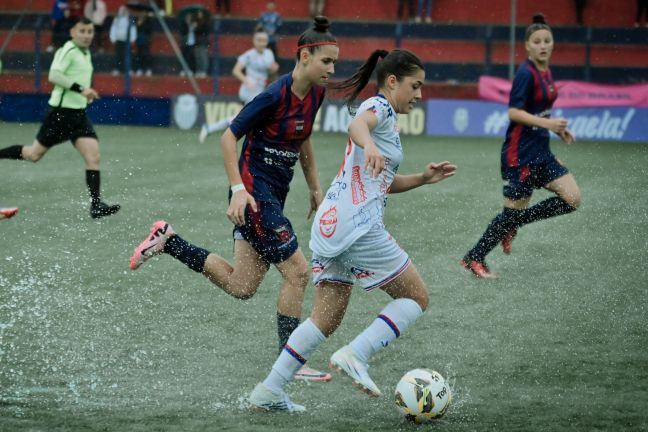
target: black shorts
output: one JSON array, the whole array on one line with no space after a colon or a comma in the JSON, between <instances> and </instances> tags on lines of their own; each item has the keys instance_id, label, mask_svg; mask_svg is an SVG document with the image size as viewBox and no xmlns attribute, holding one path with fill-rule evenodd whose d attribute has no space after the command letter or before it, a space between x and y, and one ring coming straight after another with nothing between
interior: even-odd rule
<instances>
[{"instance_id":1,"label":"black shorts","mask_svg":"<svg viewBox=\"0 0 648 432\"><path fill-rule=\"evenodd\" d=\"M84 109L54 108L50 108L40 128L36 138L44 146L48 148L65 141L69 140L73 143L79 138L91 138L98 139L97 135Z\"/></svg>"},{"instance_id":2,"label":"black shorts","mask_svg":"<svg viewBox=\"0 0 648 432\"><path fill-rule=\"evenodd\" d=\"M532 194L534 189L539 189L556 179L561 177L569 173L568 169L564 166L553 156L535 164L525 166L507 167L502 166L501 169L502 178L504 182L503 193L504 197L515 200L529 198Z\"/></svg>"}]
</instances>

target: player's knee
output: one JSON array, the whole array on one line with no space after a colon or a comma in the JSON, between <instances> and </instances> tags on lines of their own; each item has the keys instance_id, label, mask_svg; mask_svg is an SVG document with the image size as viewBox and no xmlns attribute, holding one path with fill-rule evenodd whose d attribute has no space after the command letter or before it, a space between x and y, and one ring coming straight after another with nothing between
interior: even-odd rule
<instances>
[{"instance_id":1,"label":"player's knee","mask_svg":"<svg viewBox=\"0 0 648 432\"><path fill-rule=\"evenodd\" d=\"M580 207L581 203L581 196L580 191L576 190L578 191L571 193L563 198L567 204L574 208L574 210L578 209Z\"/></svg>"},{"instance_id":2,"label":"player's knee","mask_svg":"<svg viewBox=\"0 0 648 432\"><path fill-rule=\"evenodd\" d=\"M228 292L235 298L239 300L248 300L252 298L256 293L258 287L253 284L247 283L236 283L230 286Z\"/></svg>"},{"instance_id":3,"label":"player's knee","mask_svg":"<svg viewBox=\"0 0 648 432\"><path fill-rule=\"evenodd\" d=\"M35 163L39 161L42 158L43 154L36 152L32 151L29 147L24 147L22 151L22 158L27 161L29 161Z\"/></svg>"},{"instance_id":4,"label":"player's knee","mask_svg":"<svg viewBox=\"0 0 648 432\"><path fill-rule=\"evenodd\" d=\"M305 264L293 269L287 277L288 281L289 281L291 286L298 287L302 290L304 290L308 283L310 276L311 271L307 264Z\"/></svg>"},{"instance_id":5,"label":"player's knee","mask_svg":"<svg viewBox=\"0 0 648 432\"><path fill-rule=\"evenodd\" d=\"M425 290L418 293L417 294L413 300L417 302L417 304L421 307L422 311L426 311L429 305L429 296L426 290Z\"/></svg>"}]
</instances>

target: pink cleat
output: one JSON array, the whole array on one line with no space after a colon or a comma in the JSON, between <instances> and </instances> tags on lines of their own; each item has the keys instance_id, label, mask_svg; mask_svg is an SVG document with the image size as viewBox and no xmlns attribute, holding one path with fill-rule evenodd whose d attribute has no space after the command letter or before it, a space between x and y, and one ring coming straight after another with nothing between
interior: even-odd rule
<instances>
[{"instance_id":1,"label":"pink cleat","mask_svg":"<svg viewBox=\"0 0 648 432\"><path fill-rule=\"evenodd\" d=\"M130 259L130 268L134 270L138 268L147 260L152 257L163 253L164 247L166 242L171 236L175 235L175 233L171 226L165 221L161 220L154 223L149 236L135 248L134 252Z\"/></svg>"},{"instance_id":2,"label":"pink cleat","mask_svg":"<svg viewBox=\"0 0 648 432\"><path fill-rule=\"evenodd\" d=\"M494 279L498 277L495 273L491 272L487 265L483 262L472 260L468 258L465 258L460 261L460 265L465 269L471 272L478 278L489 279Z\"/></svg>"},{"instance_id":3,"label":"pink cleat","mask_svg":"<svg viewBox=\"0 0 648 432\"><path fill-rule=\"evenodd\" d=\"M297 372L294 377L295 380L299 380L313 382L327 382L332 379L332 375L329 373L317 370L305 365L304 364Z\"/></svg>"},{"instance_id":4,"label":"pink cleat","mask_svg":"<svg viewBox=\"0 0 648 432\"><path fill-rule=\"evenodd\" d=\"M0 219L6 219L10 218L14 216L18 213L18 208L12 207L0 207Z\"/></svg>"}]
</instances>

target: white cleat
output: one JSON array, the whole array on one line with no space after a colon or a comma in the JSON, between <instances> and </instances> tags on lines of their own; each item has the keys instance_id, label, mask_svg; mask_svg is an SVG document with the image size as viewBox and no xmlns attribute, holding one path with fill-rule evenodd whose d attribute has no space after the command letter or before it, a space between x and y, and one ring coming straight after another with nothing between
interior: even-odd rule
<instances>
[{"instance_id":1,"label":"white cleat","mask_svg":"<svg viewBox=\"0 0 648 432\"><path fill-rule=\"evenodd\" d=\"M206 140L209 134L208 128L206 124L202 126L198 137L199 143L203 144Z\"/></svg>"},{"instance_id":2,"label":"white cleat","mask_svg":"<svg viewBox=\"0 0 648 432\"><path fill-rule=\"evenodd\" d=\"M303 412L307 410L304 406L292 403L288 396L285 392L275 393L262 383L256 385L249 398L249 402L252 409L267 411L283 411L293 413Z\"/></svg>"},{"instance_id":3,"label":"white cleat","mask_svg":"<svg viewBox=\"0 0 648 432\"><path fill-rule=\"evenodd\" d=\"M360 361L350 347L347 345L335 352L331 357L329 367L336 369L339 373L344 372L354 380L354 385L364 392L373 397L378 397L383 394L367 373L368 365Z\"/></svg>"},{"instance_id":4,"label":"white cleat","mask_svg":"<svg viewBox=\"0 0 648 432\"><path fill-rule=\"evenodd\" d=\"M134 270L140 267L145 261L154 256L163 253L165 244L168 239L175 234L174 230L172 228L167 222L162 220L154 223L147 238L136 247L130 259L130 268Z\"/></svg>"}]
</instances>

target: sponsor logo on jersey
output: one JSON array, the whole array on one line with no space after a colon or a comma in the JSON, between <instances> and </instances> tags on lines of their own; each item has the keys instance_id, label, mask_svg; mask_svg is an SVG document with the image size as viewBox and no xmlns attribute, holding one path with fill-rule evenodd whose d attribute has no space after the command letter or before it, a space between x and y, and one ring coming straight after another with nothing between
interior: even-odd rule
<instances>
[{"instance_id":1,"label":"sponsor logo on jersey","mask_svg":"<svg viewBox=\"0 0 648 432\"><path fill-rule=\"evenodd\" d=\"M360 171L360 167L356 165L352 169L351 181L352 201L355 206L367 200L366 194L365 187L362 181Z\"/></svg>"},{"instance_id":2,"label":"sponsor logo on jersey","mask_svg":"<svg viewBox=\"0 0 648 432\"><path fill-rule=\"evenodd\" d=\"M336 230L337 222L337 210L335 205L324 212L320 219L319 224L321 233L324 237L328 238L332 237Z\"/></svg>"},{"instance_id":3,"label":"sponsor logo on jersey","mask_svg":"<svg viewBox=\"0 0 648 432\"><path fill-rule=\"evenodd\" d=\"M302 120L296 120L296 122L295 131L299 133L303 132L304 128L304 121Z\"/></svg>"}]
</instances>

